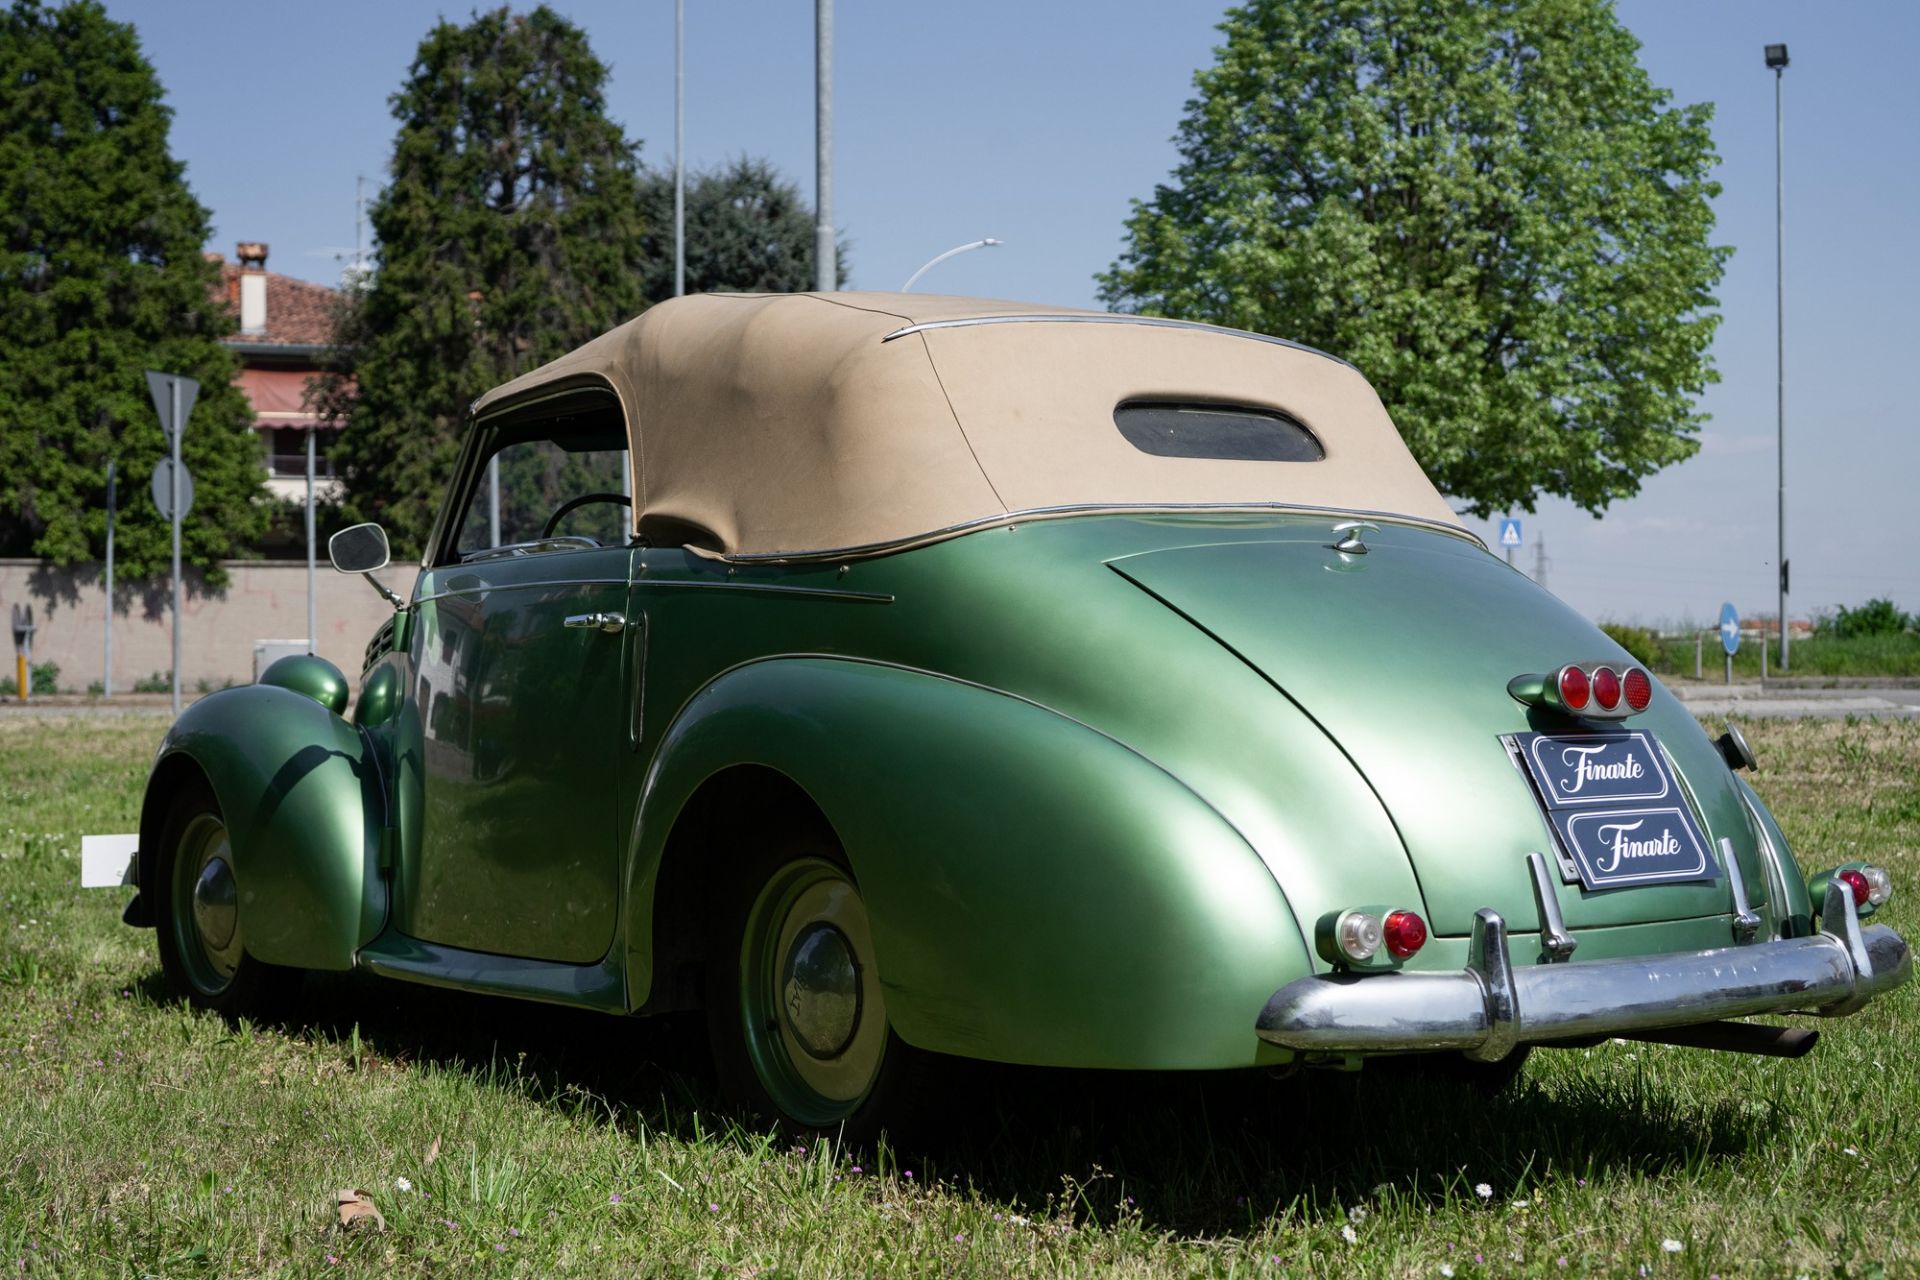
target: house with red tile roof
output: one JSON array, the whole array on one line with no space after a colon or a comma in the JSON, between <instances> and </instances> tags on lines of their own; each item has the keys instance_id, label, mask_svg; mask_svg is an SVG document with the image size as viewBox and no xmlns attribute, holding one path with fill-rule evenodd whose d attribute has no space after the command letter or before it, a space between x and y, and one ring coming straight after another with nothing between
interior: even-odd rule
<instances>
[{"instance_id":1,"label":"house with red tile roof","mask_svg":"<svg viewBox=\"0 0 1920 1280\"><path fill-rule=\"evenodd\" d=\"M266 271L268 245L263 242L239 242L233 264L214 252L206 256L221 265L218 301L237 319L237 331L222 339L240 360L237 381L253 408L255 429L262 438L270 491L278 498L304 500L307 434L312 431L328 432L338 427L313 410L308 382L326 371L342 299L338 289ZM316 454L317 494L332 498L338 488L325 455L326 439L322 434Z\"/></svg>"}]
</instances>

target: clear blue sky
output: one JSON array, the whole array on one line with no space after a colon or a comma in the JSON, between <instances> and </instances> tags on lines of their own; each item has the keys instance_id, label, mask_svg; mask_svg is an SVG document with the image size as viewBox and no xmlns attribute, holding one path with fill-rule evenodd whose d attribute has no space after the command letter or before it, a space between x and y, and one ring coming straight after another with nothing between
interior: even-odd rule
<instances>
[{"instance_id":1,"label":"clear blue sky","mask_svg":"<svg viewBox=\"0 0 1920 1280\"><path fill-rule=\"evenodd\" d=\"M1913 519L1920 466L1920 401L1909 391L1920 289L1920 5L1892 0L1816 6L1774 0L1623 0L1618 12L1643 43L1643 65L1680 102L1713 101L1722 184L1716 240L1737 249L1720 292L1725 319L1713 352L1723 381L1707 393L1704 450L1597 519L1553 501L1525 520L1524 567L1544 536L1548 586L1591 616L1624 620L1711 619L1726 598L1750 614L1773 611L1775 549L1773 84L1761 46L1785 40L1794 58L1786 79L1789 550L1795 615L1883 593L1920 610L1920 534ZM1092 276L1113 260L1130 199L1148 196L1176 161L1171 140L1196 69L1210 61L1223 5L1200 0L983 0L963 5L837 0L835 220L852 242L852 287L891 289L938 251L989 234L1007 243L945 262L922 282L930 290L1076 305L1094 304ZM354 177L382 180L394 129L387 105L423 32L442 12L461 20L471 8L398 0L296 4L235 0L106 0L111 13L136 25L176 112L172 143L226 253L239 238L269 241L272 269L331 283L354 239ZM812 7L803 0L687 0L687 158L697 168L745 154L767 157L812 192ZM672 0L560 3L611 66L610 106L654 166L672 162Z\"/></svg>"}]
</instances>

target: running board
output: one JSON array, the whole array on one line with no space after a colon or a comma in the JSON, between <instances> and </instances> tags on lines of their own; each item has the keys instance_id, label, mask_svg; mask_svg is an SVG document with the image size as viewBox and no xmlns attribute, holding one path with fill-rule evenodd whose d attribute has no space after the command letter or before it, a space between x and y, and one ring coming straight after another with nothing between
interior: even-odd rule
<instances>
[{"instance_id":1,"label":"running board","mask_svg":"<svg viewBox=\"0 0 1920 1280\"><path fill-rule=\"evenodd\" d=\"M376 975L480 994L508 996L585 1009L620 1014L628 1013L623 975L612 955L596 964L581 965L476 952L410 938L390 930L359 951L356 966Z\"/></svg>"}]
</instances>

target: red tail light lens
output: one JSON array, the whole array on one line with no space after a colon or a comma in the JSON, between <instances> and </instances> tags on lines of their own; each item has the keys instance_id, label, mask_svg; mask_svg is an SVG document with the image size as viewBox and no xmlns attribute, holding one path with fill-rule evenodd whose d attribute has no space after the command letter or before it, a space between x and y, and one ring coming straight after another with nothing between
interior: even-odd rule
<instances>
[{"instance_id":1,"label":"red tail light lens","mask_svg":"<svg viewBox=\"0 0 1920 1280\"><path fill-rule=\"evenodd\" d=\"M1571 710L1578 711L1584 709L1588 703L1590 694L1590 684L1586 672L1578 666L1569 665L1562 668L1558 674L1557 685L1562 704Z\"/></svg>"},{"instance_id":2,"label":"red tail light lens","mask_svg":"<svg viewBox=\"0 0 1920 1280\"><path fill-rule=\"evenodd\" d=\"M1852 894L1856 907L1867 905L1872 892L1872 887L1867 877L1858 870L1848 869L1837 872L1837 878L1847 884Z\"/></svg>"},{"instance_id":3,"label":"red tail light lens","mask_svg":"<svg viewBox=\"0 0 1920 1280\"><path fill-rule=\"evenodd\" d=\"M1618 706L1621 694L1621 686L1619 677L1610 667L1600 666L1594 672L1592 678L1592 694L1595 701L1601 709L1610 711Z\"/></svg>"},{"instance_id":4,"label":"red tail light lens","mask_svg":"<svg viewBox=\"0 0 1920 1280\"><path fill-rule=\"evenodd\" d=\"M1424 944L1428 935L1427 927L1421 917L1412 911L1398 910L1387 914L1383 924L1383 933L1386 947L1391 955L1404 960L1416 953Z\"/></svg>"},{"instance_id":5,"label":"red tail light lens","mask_svg":"<svg viewBox=\"0 0 1920 1280\"><path fill-rule=\"evenodd\" d=\"M1649 705L1651 698L1651 681L1647 672L1637 667L1628 670L1623 681L1623 691L1628 706L1635 712L1642 711Z\"/></svg>"}]
</instances>

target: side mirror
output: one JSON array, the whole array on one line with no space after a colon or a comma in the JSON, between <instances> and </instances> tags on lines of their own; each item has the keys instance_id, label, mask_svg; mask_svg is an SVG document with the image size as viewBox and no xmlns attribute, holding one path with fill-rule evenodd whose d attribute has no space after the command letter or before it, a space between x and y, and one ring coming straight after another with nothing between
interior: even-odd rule
<instances>
[{"instance_id":1,"label":"side mirror","mask_svg":"<svg viewBox=\"0 0 1920 1280\"><path fill-rule=\"evenodd\" d=\"M329 558L335 570L345 573L369 573L385 567L390 563L390 545L383 528L378 523L363 523L340 531L331 536L328 543Z\"/></svg>"},{"instance_id":2,"label":"side mirror","mask_svg":"<svg viewBox=\"0 0 1920 1280\"><path fill-rule=\"evenodd\" d=\"M372 576L373 572L387 566L390 561L390 545L383 528L378 523L363 523L340 531L331 536L328 543L329 560L337 571L364 575L377 591L397 610L404 609L406 604L391 590Z\"/></svg>"}]
</instances>

